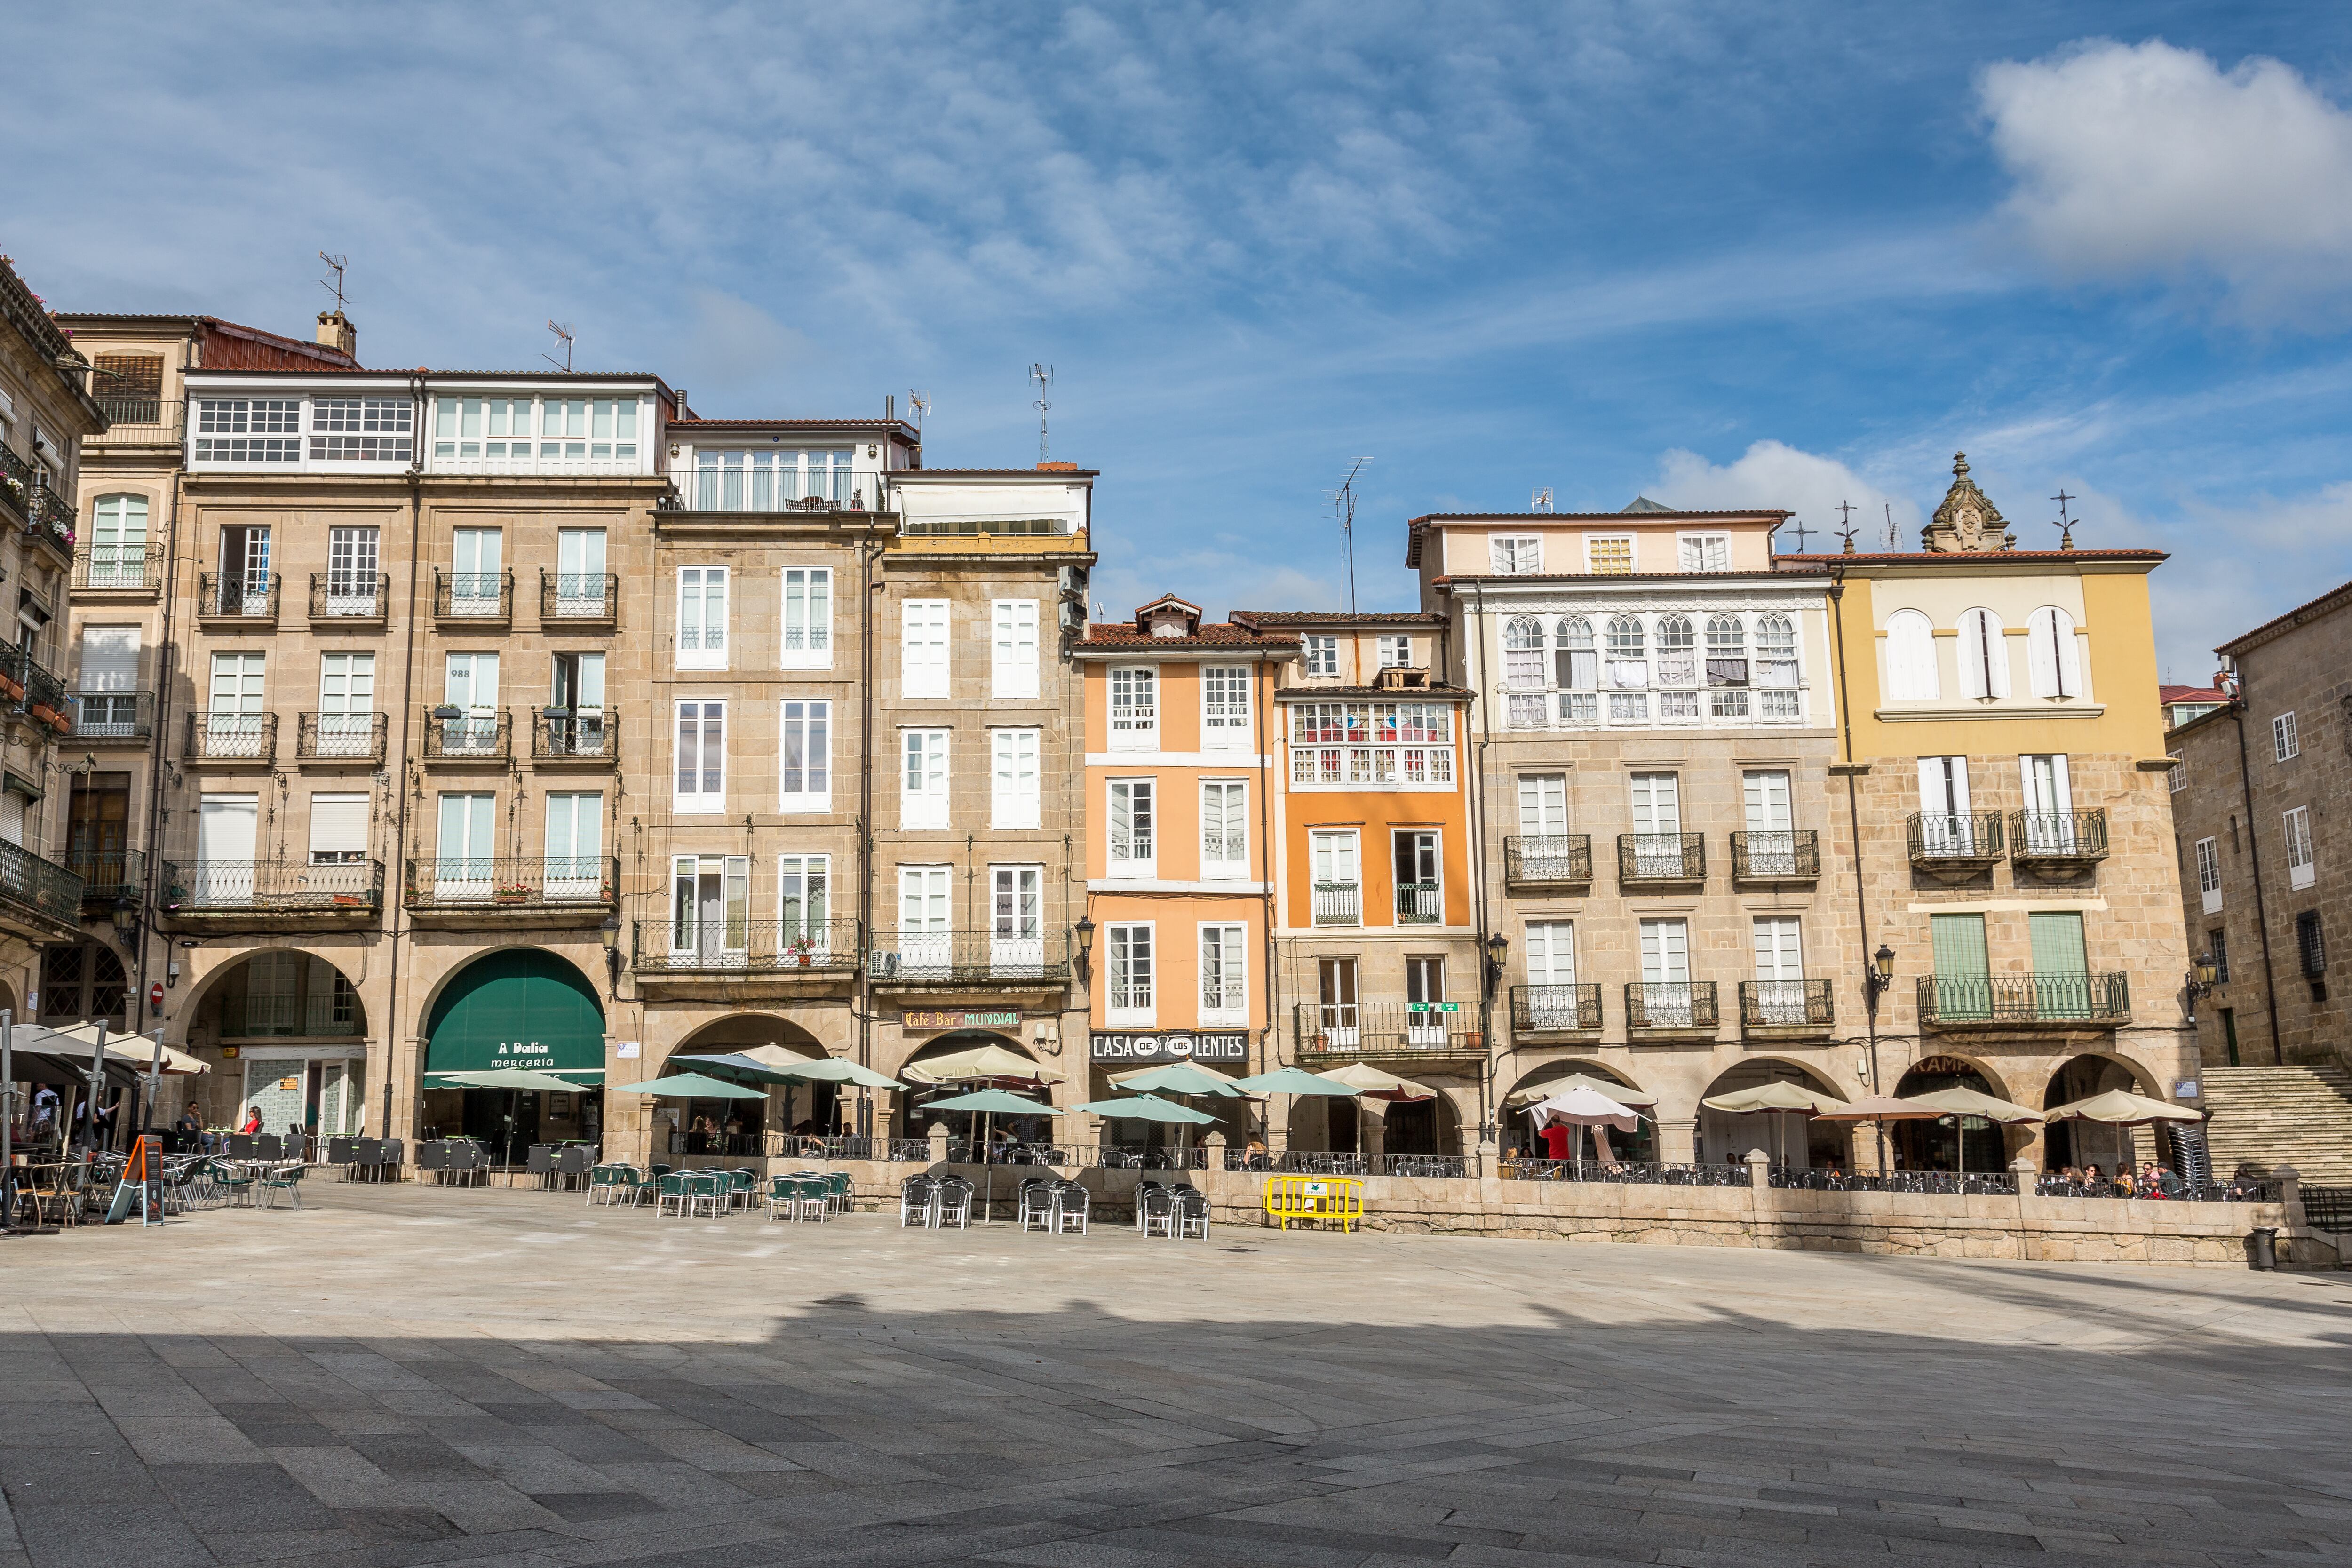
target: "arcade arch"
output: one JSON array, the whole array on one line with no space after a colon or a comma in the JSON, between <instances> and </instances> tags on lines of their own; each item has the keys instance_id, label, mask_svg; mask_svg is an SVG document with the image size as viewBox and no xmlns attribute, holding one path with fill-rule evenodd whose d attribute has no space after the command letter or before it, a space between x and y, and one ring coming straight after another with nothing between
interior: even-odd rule
<instances>
[{"instance_id":1,"label":"arcade arch","mask_svg":"<svg viewBox=\"0 0 2352 1568\"><path fill-rule=\"evenodd\" d=\"M370 1024L357 985L327 956L296 948L261 948L208 973L181 1015L188 1048L212 1047L220 1059L203 1091L210 1116L238 1127L257 1112L263 1131L280 1134L297 1127L323 1138L362 1131L366 1112L365 1053Z\"/></svg>"},{"instance_id":2,"label":"arcade arch","mask_svg":"<svg viewBox=\"0 0 2352 1568\"><path fill-rule=\"evenodd\" d=\"M1503 1098L1504 1156L1540 1156L1544 1145L1532 1122L1530 1109L1534 1103L1558 1091L1556 1086L1571 1078L1580 1077L1626 1089L1649 1103L1633 1107L1638 1117L1636 1131L1629 1134L1613 1129L1600 1130L1614 1160L1647 1163L1658 1160L1654 1097L1620 1069L1601 1061L1584 1058L1563 1058L1543 1063L1521 1076Z\"/></svg>"},{"instance_id":3,"label":"arcade arch","mask_svg":"<svg viewBox=\"0 0 2352 1568\"><path fill-rule=\"evenodd\" d=\"M426 1041L419 1087L421 1135L426 1138L461 1133L501 1149L576 1140L594 1143L602 1136L605 1027L602 1001L595 987L576 966L541 948L509 948L478 956L446 977L430 1002L423 1032ZM575 1092L545 1094L451 1086L446 1074L517 1068L560 1077L581 1086Z\"/></svg>"},{"instance_id":4,"label":"arcade arch","mask_svg":"<svg viewBox=\"0 0 2352 1568\"><path fill-rule=\"evenodd\" d=\"M2042 1166L2051 1171L2097 1164L2104 1174L2111 1176L2119 1168L2133 1168L2148 1143L2140 1141L2149 1135L2138 1130L2076 1121L2045 1123L2042 1131ZM2039 1106L2045 1110L2116 1089L2162 1099L2158 1085L2143 1070L2120 1058L2090 1052L2065 1060L2053 1074Z\"/></svg>"},{"instance_id":5,"label":"arcade arch","mask_svg":"<svg viewBox=\"0 0 2352 1568\"><path fill-rule=\"evenodd\" d=\"M1699 1163L1738 1163L1753 1149L1762 1148L1776 1163L1801 1164L1812 1169L1835 1163L1852 1169L1853 1132L1847 1124L1780 1112L1730 1113L1705 1106L1704 1100L1773 1082L1786 1082L1843 1100L1848 1093L1817 1070L1802 1062L1776 1058L1749 1058L1719 1074L1700 1095L1695 1157Z\"/></svg>"},{"instance_id":6,"label":"arcade arch","mask_svg":"<svg viewBox=\"0 0 2352 1568\"><path fill-rule=\"evenodd\" d=\"M2002 1126L1979 1118L1888 1122L1885 1134L1899 1168L1916 1171L1965 1171L1993 1173L2005 1170L2011 1158L2011 1139ZM1974 1058L1944 1054L1921 1058L1905 1070L1893 1093L1905 1100L1953 1088L1965 1088L2002 1100L2015 1099L1994 1072Z\"/></svg>"}]
</instances>

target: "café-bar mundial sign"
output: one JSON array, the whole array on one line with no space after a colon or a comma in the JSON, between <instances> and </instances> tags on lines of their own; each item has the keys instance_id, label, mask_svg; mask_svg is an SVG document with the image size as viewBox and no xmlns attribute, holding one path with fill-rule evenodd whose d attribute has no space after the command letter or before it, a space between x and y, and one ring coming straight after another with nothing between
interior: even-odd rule
<instances>
[{"instance_id":1,"label":"caf\u00e9-bar mundial sign","mask_svg":"<svg viewBox=\"0 0 2352 1568\"><path fill-rule=\"evenodd\" d=\"M1091 1059L1097 1062L1146 1064L1186 1060L1241 1064L1247 1063L1248 1036L1246 1030L1228 1032L1121 1033L1096 1032L1091 1035Z\"/></svg>"}]
</instances>

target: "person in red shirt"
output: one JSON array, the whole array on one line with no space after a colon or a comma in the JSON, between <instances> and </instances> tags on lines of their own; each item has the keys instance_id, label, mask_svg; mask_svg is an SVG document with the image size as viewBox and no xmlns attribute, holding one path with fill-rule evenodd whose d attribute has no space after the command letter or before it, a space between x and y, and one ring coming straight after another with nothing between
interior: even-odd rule
<instances>
[{"instance_id":1,"label":"person in red shirt","mask_svg":"<svg viewBox=\"0 0 2352 1568\"><path fill-rule=\"evenodd\" d=\"M1576 1130L1555 1121L1540 1129L1539 1135L1543 1142L1547 1159L1557 1162L1565 1162L1572 1157L1572 1140Z\"/></svg>"},{"instance_id":2,"label":"person in red shirt","mask_svg":"<svg viewBox=\"0 0 2352 1568\"><path fill-rule=\"evenodd\" d=\"M247 1119L240 1130L241 1134L250 1135L259 1132L262 1124L257 1107L250 1110Z\"/></svg>"}]
</instances>

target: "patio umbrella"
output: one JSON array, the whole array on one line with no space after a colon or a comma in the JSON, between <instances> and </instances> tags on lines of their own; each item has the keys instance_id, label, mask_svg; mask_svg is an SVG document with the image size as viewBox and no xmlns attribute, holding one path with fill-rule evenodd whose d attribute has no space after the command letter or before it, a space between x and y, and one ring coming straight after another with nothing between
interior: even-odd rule
<instances>
[{"instance_id":1,"label":"patio umbrella","mask_svg":"<svg viewBox=\"0 0 2352 1568\"><path fill-rule=\"evenodd\" d=\"M1816 1120L1845 1121L1871 1121L1874 1125L1879 1164L1882 1171L1887 1167L1885 1123L1891 1121L1927 1120L1939 1119L1943 1112L1920 1107L1911 1101L1886 1096L1867 1096L1834 1109L1816 1112Z\"/></svg>"},{"instance_id":2,"label":"patio umbrella","mask_svg":"<svg viewBox=\"0 0 2352 1568\"><path fill-rule=\"evenodd\" d=\"M1317 1075L1329 1081L1345 1086L1362 1097L1385 1100L1392 1103L1422 1101L1435 1099L1435 1091L1364 1063L1357 1062Z\"/></svg>"},{"instance_id":3,"label":"patio umbrella","mask_svg":"<svg viewBox=\"0 0 2352 1568\"><path fill-rule=\"evenodd\" d=\"M995 1043L989 1043L910 1064L904 1070L909 1079L924 1083L939 1083L978 1079L1024 1081L1040 1085L1061 1081L1063 1074L1045 1068L1031 1058Z\"/></svg>"},{"instance_id":4,"label":"patio umbrella","mask_svg":"<svg viewBox=\"0 0 2352 1568\"><path fill-rule=\"evenodd\" d=\"M2200 1122L2205 1119L2202 1111L2121 1089L2111 1089L2084 1100L2071 1102L2043 1113L2047 1121L2081 1120L2127 1127L2147 1126L2160 1122Z\"/></svg>"},{"instance_id":5,"label":"patio umbrella","mask_svg":"<svg viewBox=\"0 0 2352 1568\"><path fill-rule=\"evenodd\" d=\"M764 1098L763 1090L690 1072L680 1072L658 1079L632 1084L606 1085L607 1091L686 1099L702 1098L741 1099Z\"/></svg>"},{"instance_id":6,"label":"patio umbrella","mask_svg":"<svg viewBox=\"0 0 2352 1568\"><path fill-rule=\"evenodd\" d=\"M1931 1108L1942 1114L1954 1116L1956 1123L1956 1147L1960 1175L1965 1173L1965 1117L1975 1116L2004 1125L2045 1121L2044 1113L1963 1087L1956 1087L1928 1094L1905 1098L1907 1104Z\"/></svg>"},{"instance_id":7,"label":"patio umbrella","mask_svg":"<svg viewBox=\"0 0 2352 1568\"><path fill-rule=\"evenodd\" d=\"M1110 1082L1125 1090L1139 1093L1159 1092L1189 1095L1242 1096L1244 1092L1232 1077L1186 1060L1111 1075Z\"/></svg>"},{"instance_id":8,"label":"patio umbrella","mask_svg":"<svg viewBox=\"0 0 2352 1568\"><path fill-rule=\"evenodd\" d=\"M992 1088L929 1102L921 1109L974 1111L983 1114L982 1136L980 1142L980 1152L987 1173L988 1194L982 1208L982 1223L989 1223L992 1203L993 1162L987 1160L987 1136L994 1113L1062 1115L1062 1110L1001 1089Z\"/></svg>"},{"instance_id":9,"label":"patio umbrella","mask_svg":"<svg viewBox=\"0 0 2352 1568\"><path fill-rule=\"evenodd\" d=\"M898 1080L843 1058L827 1058L821 1060L808 1060L780 1067L777 1070L798 1081L845 1083L855 1086L877 1089L903 1089L906 1086Z\"/></svg>"},{"instance_id":10,"label":"patio umbrella","mask_svg":"<svg viewBox=\"0 0 2352 1568\"><path fill-rule=\"evenodd\" d=\"M1654 1107L1657 1097L1630 1087L1582 1074L1571 1074L1513 1091L1504 1101L1506 1110L1522 1110L1575 1089L1588 1089L1621 1104L1640 1110Z\"/></svg>"},{"instance_id":11,"label":"patio umbrella","mask_svg":"<svg viewBox=\"0 0 2352 1568\"><path fill-rule=\"evenodd\" d=\"M1810 1116L1843 1106L1847 1102L1784 1080L1773 1081L1701 1100L1703 1106L1734 1114L1772 1112ZM1775 1123L1781 1146L1782 1162L1785 1165L1785 1123Z\"/></svg>"},{"instance_id":12,"label":"patio umbrella","mask_svg":"<svg viewBox=\"0 0 2352 1568\"><path fill-rule=\"evenodd\" d=\"M1234 1080L1234 1087L1252 1094L1279 1093L1296 1095L1338 1097L1351 1097L1359 1092L1355 1088L1291 1066L1277 1070Z\"/></svg>"},{"instance_id":13,"label":"patio umbrella","mask_svg":"<svg viewBox=\"0 0 2352 1568\"><path fill-rule=\"evenodd\" d=\"M1090 1102L1077 1107L1079 1110L1108 1118L1127 1119L1195 1125L1213 1123L1215 1118L1201 1111L1146 1094Z\"/></svg>"},{"instance_id":14,"label":"patio umbrella","mask_svg":"<svg viewBox=\"0 0 2352 1568\"><path fill-rule=\"evenodd\" d=\"M143 1068L151 1062L154 1046L151 1036L125 1036L110 1031L108 1045L109 1058L132 1062ZM211 1064L187 1053L167 1046L163 1047L163 1071L167 1075L194 1075L212 1072ZM97 1026L86 1024L51 1032L62 1038L74 1040L88 1047L95 1043Z\"/></svg>"},{"instance_id":15,"label":"patio umbrella","mask_svg":"<svg viewBox=\"0 0 2352 1568\"><path fill-rule=\"evenodd\" d=\"M446 1085L489 1089L506 1089L509 1095L509 1111L505 1120L506 1133L503 1163L509 1169L509 1178L511 1184L512 1147L516 1122L516 1101L520 1091L573 1093L580 1086L541 1071L509 1067L506 1068L425 1075Z\"/></svg>"},{"instance_id":16,"label":"patio umbrella","mask_svg":"<svg viewBox=\"0 0 2352 1568\"><path fill-rule=\"evenodd\" d=\"M1638 1125L1635 1112L1598 1090L1579 1085L1529 1108L1535 1128L1539 1131L1550 1123L1595 1128L1608 1127L1631 1134ZM1576 1142L1579 1177L1582 1173L1582 1141Z\"/></svg>"}]
</instances>

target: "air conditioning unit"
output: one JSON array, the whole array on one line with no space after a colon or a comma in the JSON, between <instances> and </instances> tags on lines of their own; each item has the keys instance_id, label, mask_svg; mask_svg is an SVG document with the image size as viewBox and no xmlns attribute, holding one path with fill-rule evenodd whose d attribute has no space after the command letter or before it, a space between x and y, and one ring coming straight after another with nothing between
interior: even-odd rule
<instances>
[{"instance_id":1,"label":"air conditioning unit","mask_svg":"<svg viewBox=\"0 0 2352 1568\"><path fill-rule=\"evenodd\" d=\"M1084 600L1065 600L1060 606L1060 624L1063 631L1075 635L1083 633L1087 624L1087 613Z\"/></svg>"},{"instance_id":2,"label":"air conditioning unit","mask_svg":"<svg viewBox=\"0 0 2352 1568\"><path fill-rule=\"evenodd\" d=\"M1090 575L1085 567L1074 565L1063 565L1058 570L1059 592L1066 596L1075 596L1083 601L1087 594Z\"/></svg>"},{"instance_id":3,"label":"air conditioning unit","mask_svg":"<svg viewBox=\"0 0 2352 1568\"><path fill-rule=\"evenodd\" d=\"M876 980L894 979L899 970L900 953L875 951L869 954L869 977Z\"/></svg>"}]
</instances>

